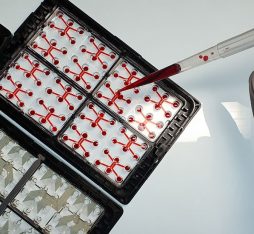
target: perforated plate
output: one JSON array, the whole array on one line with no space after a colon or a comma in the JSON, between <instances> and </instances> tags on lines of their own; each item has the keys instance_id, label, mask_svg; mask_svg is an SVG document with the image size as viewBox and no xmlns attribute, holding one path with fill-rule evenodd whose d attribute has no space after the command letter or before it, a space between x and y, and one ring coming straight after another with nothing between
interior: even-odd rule
<instances>
[{"instance_id":1,"label":"perforated plate","mask_svg":"<svg viewBox=\"0 0 254 234\"><path fill-rule=\"evenodd\" d=\"M199 103L187 93L171 81L161 82L118 94L117 90L141 78L155 69L133 50L98 24L68 1L56 1L55 5L51 1L46 0L16 33L12 42L18 45L19 50L12 50L13 46L6 49L6 53L12 57L4 67L0 82L0 92L3 104L2 109L40 139L109 192L123 203L128 203L151 173L161 159L199 108ZM15 106L17 112L25 114L18 119L12 112L7 111L10 103Z\"/></svg>"}]
</instances>

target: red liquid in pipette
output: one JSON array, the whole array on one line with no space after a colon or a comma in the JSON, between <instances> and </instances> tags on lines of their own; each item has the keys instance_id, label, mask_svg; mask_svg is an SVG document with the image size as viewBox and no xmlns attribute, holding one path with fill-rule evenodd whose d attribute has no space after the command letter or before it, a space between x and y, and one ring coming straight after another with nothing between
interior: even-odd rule
<instances>
[{"instance_id":1,"label":"red liquid in pipette","mask_svg":"<svg viewBox=\"0 0 254 234\"><path fill-rule=\"evenodd\" d=\"M181 72L181 66L177 63L152 73L131 84L124 87L117 92L120 92L125 91L130 89L138 87L144 85L167 78L171 76L173 76Z\"/></svg>"}]
</instances>

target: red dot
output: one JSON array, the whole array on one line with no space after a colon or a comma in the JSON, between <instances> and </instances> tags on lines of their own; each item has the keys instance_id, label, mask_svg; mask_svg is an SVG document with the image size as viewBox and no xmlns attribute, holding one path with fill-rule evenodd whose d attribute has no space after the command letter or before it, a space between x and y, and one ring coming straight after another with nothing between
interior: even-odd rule
<instances>
[{"instance_id":1,"label":"red dot","mask_svg":"<svg viewBox=\"0 0 254 234\"><path fill-rule=\"evenodd\" d=\"M22 84L20 83L18 83L17 86L18 88L22 88Z\"/></svg>"},{"instance_id":2,"label":"red dot","mask_svg":"<svg viewBox=\"0 0 254 234\"><path fill-rule=\"evenodd\" d=\"M95 122L92 122L91 125L91 127L95 128L97 125Z\"/></svg>"},{"instance_id":3,"label":"red dot","mask_svg":"<svg viewBox=\"0 0 254 234\"><path fill-rule=\"evenodd\" d=\"M70 69L68 68L66 68L64 69L65 73L69 73Z\"/></svg>"},{"instance_id":4,"label":"red dot","mask_svg":"<svg viewBox=\"0 0 254 234\"><path fill-rule=\"evenodd\" d=\"M87 90L91 89L91 85L87 84L86 87L86 89L89 89Z\"/></svg>"},{"instance_id":5,"label":"red dot","mask_svg":"<svg viewBox=\"0 0 254 234\"><path fill-rule=\"evenodd\" d=\"M102 130L102 135L105 136L107 135L107 132L104 130Z\"/></svg>"},{"instance_id":6,"label":"red dot","mask_svg":"<svg viewBox=\"0 0 254 234\"><path fill-rule=\"evenodd\" d=\"M74 110L74 106L72 105L70 105L69 108L69 110L73 111Z\"/></svg>"},{"instance_id":7,"label":"red dot","mask_svg":"<svg viewBox=\"0 0 254 234\"><path fill-rule=\"evenodd\" d=\"M35 111L33 110L32 109L29 113L31 114L29 115L35 115Z\"/></svg>"},{"instance_id":8,"label":"red dot","mask_svg":"<svg viewBox=\"0 0 254 234\"><path fill-rule=\"evenodd\" d=\"M65 56L67 54L67 50L63 50L62 52Z\"/></svg>"},{"instance_id":9,"label":"red dot","mask_svg":"<svg viewBox=\"0 0 254 234\"><path fill-rule=\"evenodd\" d=\"M51 43L52 46L56 46L58 44L55 42L56 41L52 42Z\"/></svg>"},{"instance_id":10,"label":"red dot","mask_svg":"<svg viewBox=\"0 0 254 234\"><path fill-rule=\"evenodd\" d=\"M122 66L124 68L128 65L125 63L123 63Z\"/></svg>"},{"instance_id":11,"label":"red dot","mask_svg":"<svg viewBox=\"0 0 254 234\"><path fill-rule=\"evenodd\" d=\"M47 93L50 94L52 93L52 89L48 88L50 89L47 89Z\"/></svg>"},{"instance_id":12,"label":"red dot","mask_svg":"<svg viewBox=\"0 0 254 234\"><path fill-rule=\"evenodd\" d=\"M42 124L45 124L46 123L46 119L44 118L42 118L41 121Z\"/></svg>"},{"instance_id":13,"label":"red dot","mask_svg":"<svg viewBox=\"0 0 254 234\"><path fill-rule=\"evenodd\" d=\"M44 101L43 100L39 100L39 104L42 105L44 104Z\"/></svg>"},{"instance_id":14,"label":"red dot","mask_svg":"<svg viewBox=\"0 0 254 234\"><path fill-rule=\"evenodd\" d=\"M52 131L55 132L57 131L57 128L56 127L52 127Z\"/></svg>"},{"instance_id":15,"label":"red dot","mask_svg":"<svg viewBox=\"0 0 254 234\"><path fill-rule=\"evenodd\" d=\"M75 78L75 82L76 80L77 82L81 80L82 79L78 76L76 76Z\"/></svg>"},{"instance_id":16,"label":"red dot","mask_svg":"<svg viewBox=\"0 0 254 234\"><path fill-rule=\"evenodd\" d=\"M65 34L66 33L62 31L61 33L60 31L60 36L64 36Z\"/></svg>"},{"instance_id":17,"label":"red dot","mask_svg":"<svg viewBox=\"0 0 254 234\"><path fill-rule=\"evenodd\" d=\"M97 59L96 55L95 57L94 55L92 58L93 61L96 61Z\"/></svg>"},{"instance_id":18,"label":"red dot","mask_svg":"<svg viewBox=\"0 0 254 234\"><path fill-rule=\"evenodd\" d=\"M134 93L137 94L139 93L139 89L134 89Z\"/></svg>"},{"instance_id":19,"label":"red dot","mask_svg":"<svg viewBox=\"0 0 254 234\"><path fill-rule=\"evenodd\" d=\"M159 89L158 88L157 86L153 86L152 90L155 92Z\"/></svg>"},{"instance_id":20,"label":"red dot","mask_svg":"<svg viewBox=\"0 0 254 234\"><path fill-rule=\"evenodd\" d=\"M95 163L97 166L100 165L100 161L98 160L96 160Z\"/></svg>"},{"instance_id":21,"label":"red dot","mask_svg":"<svg viewBox=\"0 0 254 234\"><path fill-rule=\"evenodd\" d=\"M52 28L54 28L55 24L54 26L54 23L50 22L52 23L49 23L49 27Z\"/></svg>"},{"instance_id":22,"label":"red dot","mask_svg":"<svg viewBox=\"0 0 254 234\"><path fill-rule=\"evenodd\" d=\"M82 95L78 95L77 98L78 100L82 100L83 98L83 96Z\"/></svg>"},{"instance_id":23,"label":"red dot","mask_svg":"<svg viewBox=\"0 0 254 234\"><path fill-rule=\"evenodd\" d=\"M103 69L107 69L107 65L105 63L102 67Z\"/></svg>"},{"instance_id":24,"label":"red dot","mask_svg":"<svg viewBox=\"0 0 254 234\"><path fill-rule=\"evenodd\" d=\"M129 166L125 166L125 170L128 171L130 171L130 167Z\"/></svg>"},{"instance_id":25,"label":"red dot","mask_svg":"<svg viewBox=\"0 0 254 234\"><path fill-rule=\"evenodd\" d=\"M110 123L110 125L114 125L115 124L115 120L111 120Z\"/></svg>"},{"instance_id":26,"label":"red dot","mask_svg":"<svg viewBox=\"0 0 254 234\"><path fill-rule=\"evenodd\" d=\"M24 102L20 102L19 105L21 107L25 106L24 105Z\"/></svg>"},{"instance_id":27,"label":"red dot","mask_svg":"<svg viewBox=\"0 0 254 234\"><path fill-rule=\"evenodd\" d=\"M104 154L109 154L109 150L107 149L105 149L104 152Z\"/></svg>"},{"instance_id":28,"label":"red dot","mask_svg":"<svg viewBox=\"0 0 254 234\"><path fill-rule=\"evenodd\" d=\"M40 81L38 81L36 82L37 86L41 86L42 82Z\"/></svg>"},{"instance_id":29,"label":"red dot","mask_svg":"<svg viewBox=\"0 0 254 234\"><path fill-rule=\"evenodd\" d=\"M165 115L166 118L170 118L171 117L171 113L170 112L166 112Z\"/></svg>"},{"instance_id":30,"label":"red dot","mask_svg":"<svg viewBox=\"0 0 254 234\"><path fill-rule=\"evenodd\" d=\"M90 108L88 109L93 109L94 107L95 106L91 103L89 103L88 107Z\"/></svg>"},{"instance_id":31,"label":"red dot","mask_svg":"<svg viewBox=\"0 0 254 234\"><path fill-rule=\"evenodd\" d=\"M134 155L133 157L135 160L139 160L139 156L138 155Z\"/></svg>"},{"instance_id":32,"label":"red dot","mask_svg":"<svg viewBox=\"0 0 254 234\"><path fill-rule=\"evenodd\" d=\"M11 92L8 96L9 99L12 99L14 96Z\"/></svg>"},{"instance_id":33,"label":"red dot","mask_svg":"<svg viewBox=\"0 0 254 234\"><path fill-rule=\"evenodd\" d=\"M50 113L54 113L55 111L56 110L52 107L49 109Z\"/></svg>"},{"instance_id":34,"label":"red dot","mask_svg":"<svg viewBox=\"0 0 254 234\"><path fill-rule=\"evenodd\" d=\"M89 152L85 152L84 156L87 157L91 156L90 155L90 153Z\"/></svg>"},{"instance_id":35,"label":"red dot","mask_svg":"<svg viewBox=\"0 0 254 234\"><path fill-rule=\"evenodd\" d=\"M33 43L32 46L35 50L38 46L36 43Z\"/></svg>"},{"instance_id":36,"label":"red dot","mask_svg":"<svg viewBox=\"0 0 254 234\"><path fill-rule=\"evenodd\" d=\"M87 133L83 133L82 136L82 137L86 139L88 136L88 134Z\"/></svg>"},{"instance_id":37,"label":"red dot","mask_svg":"<svg viewBox=\"0 0 254 234\"><path fill-rule=\"evenodd\" d=\"M59 60L54 60L54 65L58 65L59 64Z\"/></svg>"},{"instance_id":38,"label":"red dot","mask_svg":"<svg viewBox=\"0 0 254 234\"><path fill-rule=\"evenodd\" d=\"M110 88L110 83L106 83L105 86L106 88Z\"/></svg>"},{"instance_id":39,"label":"red dot","mask_svg":"<svg viewBox=\"0 0 254 234\"><path fill-rule=\"evenodd\" d=\"M131 102L131 99L127 99L126 102L128 104L132 103Z\"/></svg>"},{"instance_id":40,"label":"red dot","mask_svg":"<svg viewBox=\"0 0 254 234\"><path fill-rule=\"evenodd\" d=\"M26 78L28 78L32 75L29 73L27 73L25 74Z\"/></svg>"},{"instance_id":41,"label":"red dot","mask_svg":"<svg viewBox=\"0 0 254 234\"><path fill-rule=\"evenodd\" d=\"M112 169L111 168L107 168L106 171L107 175L108 174L112 172Z\"/></svg>"},{"instance_id":42,"label":"red dot","mask_svg":"<svg viewBox=\"0 0 254 234\"><path fill-rule=\"evenodd\" d=\"M118 77L118 73L115 72L113 75L116 79Z\"/></svg>"},{"instance_id":43,"label":"red dot","mask_svg":"<svg viewBox=\"0 0 254 234\"><path fill-rule=\"evenodd\" d=\"M119 184L120 183L122 182L122 177L118 176L116 180Z\"/></svg>"},{"instance_id":44,"label":"red dot","mask_svg":"<svg viewBox=\"0 0 254 234\"><path fill-rule=\"evenodd\" d=\"M117 143L117 139L115 137L113 140L112 138L112 143L115 144Z\"/></svg>"},{"instance_id":45,"label":"red dot","mask_svg":"<svg viewBox=\"0 0 254 234\"><path fill-rule=\"evenodd\" d=\"M90 41L92 43L93 43L95 39L94 38L90 38L89 42Z\"/></svg>"},{"instance_id":46,"label":"red dot","mask_svg":"<svg viewBox=\"0 0 254 234\"><path fill-rule=\"evenodd\" d=\"M144 100L147 102L151 101L150 100L150 97L149 96L145 96Z\"/></svg>"},{"instance_id":47,"label":"red dot","mask_svg":"<svg viewBox=\"0 0 254 234\"><path fill-rule=\"evenodd\" d=\"M84 114L81 114L80 117L80 119L84 120L86 118Z\"/></svg>"},{"instance_id":48,"label":"red dot","mask_svg":"<svg viewBox=\"0 0 254 234\"><path fill-rule=\"evenodd\" d=\"M95 75L94 76L95 79L99 79L99 75L97 74Z\"/></svg>"},{"instance_id":49,"label":"red dot","mask_svg":"<svg viewBox=\"0 0 254 234\"><path fill-rule=\"evenodd\" d=\"M134 122L134 117L130 116L128 119L128 122Z\"/></svg>"},{"instance_id":50,"label":"red dot","mask_svg":"<svg viewBox=\"0 0 254 234\"><path fill-rule=\"evenodd\" d=\"M173 103L173 105L176 109L179 105L179 101L178 103L177 101Z\"/></svg>"},{"instance_id":51,"label":"red dot","mask_svg":"<svg viewBox=\"0 0 254 234\"><path fill-rule=\"evenodd\" d=\"M110 57L111 59L115 59L116 55L115 54L111 54Z\"/></svg>"},{"instance_id":52,"label":"red dot","mask_svg":"<svg viewBox=\"0 0 254 234\"><path fill-rule=\"evenodd\" d=\"M69 139L67 135L65 135L61 138L65 141L67 141Z\"/></svg>"},{"instance_id":53,"label":"red dot","mask_svg":"<svg viewBox=\"0 0 254 234\"><path fill-rule=\"evenodd\" d=\"M126 131L126 129L125 128L121 128L120 132L123 133L127 132Z\"/></svg>"},{"instance_id":54,"label":"red dot","mask_svg":"<svg viewBox=\"0 0 254 234\"><path fill-rule=\"evenodd\" d=\"M88 66L86 66L82 69L85 71L88 71L89 70Z\"/></svg>"},{"instance_id":55,"label":"red dot","mask_svg":"<svg viewBox=\"0 0 254 234\"><path fill-rule=\"evenodd\" d=\"M71 126L72 130L77 130L77 126L75 125L73 125Z\"/></svg>"},{"instance_id":56,"label":"red dot","mask_svg":"<svg viewBox=\"0 0 254 234\"><path fill-rule=\"evenodd\" d=\"M102 97L102 93L98 92L97 95L98 98L101 98Z\"/></svg>"},{"instance_id":57,"label":"red dot","mask_svg":"<svg viewBox=\"0 0 254 234\"><path fill-rule=\"evenodd\" d=\"M78 58L73 58L73 62L76 63L78 62Z\"/></svg>"},{"instance_id":58,"label":"red dot","mask_svg":"<svg viewBox=\"0 0 254 234\"><path fill-rule=\"evenodd\" d=\"M85 47L84 49L83 47L81 50L82 53L85 53L86 51Z\"/></svg>"},{"instance_id":59,"label":"red dot","mask_svg":"<svg viewBox=\"0 0 254 234\"><path fill-rule=\"evenodd\" d=\"M207 55L203 57L203 59L205 62L208 61L209 57Z\"/></svg>"},{"instance_id":60,"label":"red dot","mask_svg":"<svg viewBox=\"0 0 254 234\"><path fill-rule=\"evenodd\" d=\"M43 55L45 57L49 56L48 55L48 52L44 52Z\"/></svg>"},{"instance_id":61,"label":"red dot","mask_svg":"<svg viewBox=\"0 0 254 234\"><path fill-rule=\"evenodd\" d=\"M118 114L123 114L123 109L119 109L118 112Z\"/></svg>"},{"instance_id":62,"label":"red dot","mask_svg":"<svg viewBox=\"0 0 254 234\"><path fill-rule=\"evenodd\" d=\"M128 151L128 148L127 147L123 147L123 151L126 152Z\"/></svg>"},{"instance_id":63,"label":"red dot","mask_svg":"<svg viewBox=\"0 0 254 234\"><path fill-rule=\"evenodd\" d=\"M2 84L1 86L0 84L0 90L4 89L3 88Z\"/></svg>"},{"instance_id":64,"label":"red dot","mask_svg":"<svg viewBox=\"0 0 254 234\"><path fill-rule=\"evenodd\" d=\"M132 71L132 75L134 76L138 74L137 73L136 71Z\"/></svg>"},{"instance_id":65,"label":"red dot","mask_svg":"<svg viewBox=\"0 0 254 234\"><path fill-rule=\"evenodd\" d=\"M65 121L66 120L65 116L61 116L61 121Z\"/></svg>"},{"instance_id":66,"label":"red dot","mask_svg":"<svg viewBox=\"0 0 254 234\"><path fill-rule=\"evenodd\" d=\"M73 46L76 42L76 40L75 39L71 39L71 43Z\"/></svg>"},{"instance_id":67,"label":"red dot","mask_svg":"<svg viewBox=\"0 0 254 234\"><path fill-rule=\"evenodd\" d=\"M201 55L199 55L199 58L202 59L204 57Z\"/></svg>"},{"instance_id":68,"label":"red dot","mask_svg":"<svg viewBox=\"0 0 254 234\"><path fill-rule=\"evenodd\" d=\"M94 141L93 144L94 146L98 146L98 141Z\"/></svg>"},{"instance_id":69,"label":"red dot","mask_svg":"<svg viewBox=\"0 0 254 234\"><path fill-rule=\"evenodd\" d=\"M79 144L75 143L74 143L73 147L76 149L80 148L79 147Z\"/></svg>"},{"instance_id":70,"label":"red dot","mask_svg":"<svg viewBox=\"0 0 254 234\"><path fill-rule=\"evenodd\" d=\"M44 72L47 77L50 73L50 72L51 71L47 70Z\"/></svg>"}]
</instances>

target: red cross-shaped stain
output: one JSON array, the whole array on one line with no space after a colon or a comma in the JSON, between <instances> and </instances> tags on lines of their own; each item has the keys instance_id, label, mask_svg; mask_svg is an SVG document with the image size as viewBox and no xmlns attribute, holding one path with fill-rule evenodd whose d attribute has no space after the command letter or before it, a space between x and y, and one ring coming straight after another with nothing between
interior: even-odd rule
<instances>
[{"instance_id":1,"label":"red cross-shaped stain","mask_svg":"<svg viewBox=\"0 0 254 234\"><path fill-rule=\"evenodd\" d=\"M125 143L120 141L115 138L112 139L112 143L121 145L124 152L128 152L129 151L132 155L135 160L138 160L140 157L136 154L135 153L132 148L133 145L137 146L144 150L148 149L147 148L147 144L145 143L141 144L137 143L137 137L138 136L134 135L129 136L126 132L126 128L122 127L124 128L121 128L120 132L124 135L127 140Z\"/></svg>"},{"instance_id":2,"label":"red cross-shaped stain","mask_svg":"<svg viewBox=\"0 0 254 234\"><path fill-rule=\"evenodd\" d=\"M163 123L159 121L159 122L155 123L157 122L152 121L153 117L153 115L149 113L146 115L144 114L142 110L142 105L141 107L140 105L136 107L136 111L140 114L143 119L143 121L141 121L135 120L134 116L129 116L128 118L128 122L133 123L133 122L138 124L138 128L141 132L145 131L149 132L148 133L149 138L154 139L156 135L153 131L150 131L147 125L150 124L154 125L158 128L161 129L164 125Z\"/></svg>"},{"instance_id":3,"label":"red cross-shaped stain","mask_svg":"<svg viewBox=\"0 0 254 234\"><path fill-rule=\"evenodd\" d=\"M101 111L96 111L93 103L89 103L88 106L89 109L94 113L95 119L90 118L88 117L83 113L80 114L80 119L85 120L89 120L87 121L91 122L91 127L96 128L94 127L98 127L101 132L101 133L103 136L107 135L107 131L101 127L101 122L109 123L107 124L113 125L115 124L115 120L111 119L110 120L105 118L105 113Z\"/></svg>"},{"instance_id":4,"label":"red cross-shaped stain","mask_svg":"<svg viewBox=\"0 0 254 234\"><path fill-rule=\"evenodd\" d=\"M114 52L108 53L105 52L105 45L102 44L98 45L95 42L95 38L90 36L89 41L93 46L96 51L94 52L89 51L85 46L81 46L81 52L84 53L90 54L92 57L92 61L96 61L98 60L104 70L108 68L108 67L107 63L102 60L102 56L110 57L113 61L116 57L116 54Z\"/></svg>"},{"instance_id":5,"label":"red cross-shaped stain","mask_svg":"<svg viewBox=\"0 0 254 234\"><path fill-rule=\"evenodd\" d=\"M64 72L68 74L73 74L74 76L74 80L78 82L78 81L82 80L85 85L85 88L89 90L90 89L92 88L90 83L85 80L84 76L86 75L92 77L96 80L98 80L100 77L98 73L95 73L93 74L89 72L89 68L88 65L85 65L82 67L78 60L78 59L75 55L72 59L73 62L77 65L80 70L80 72L78 73L71 70L70 69L70 68L66 66L64 69Z\"/></svg>"},{"instance_id":6,"label":"red cross-shaped stain","mask_svg":"<svg viewBox=\"0 0 254 234\"><path fill-rule=\"evenodd\" d=\"M73 97L77 98L78 100L82 100L83 98L83 96L79 94L75 94L70 91L72 91L72 87L70 86L64 86L62 83L60 78L57 78L56 80L55 78L55 82L61 87L64 92L63 94L60 94L54 91L53 90L52 88L48 88L46 91L50 96L51 94L56 96L58 101L61 102L65 101L69 108L69 110L73 111L75 109L74 105L73 105L69 102L68 97L72 96Z\"/></svg>"},{"instance_id":7,"label":"red cross-shaped stain","mask_svg":"<svg viewBox=\"0 0 254 234\"><path fill-rule=\"evenodd\" d=\"M82 133L80 132L75 124L72 124L70 128L78 135L79 139L80 140L75 140L71 138L67 135L66 134L62 136L62 140L66 142L67 141L69 141L73 143L72 147L76 150L81 149L83 152L83 156L87 158L88 157L90 156L89 150L88 152L84 146L85 141L86 142L90 144L91 144L96 147L98 146L98 142L97 141L93 141L88 139L88 134L86 133Z\"/></svg>"},{"instance_id":8,"label":"red cross-shaped stain","mask_svg":"<svg viewBox=\"0 0 254 234\"><path fill-rule=\"evenodd\" d=\"M71 19L64 20L64 14L62 12L58 12L57 15L58 17L62 22L65 25L64 28L61 28L55 25L55 22L51 21L50 23L49 21L49 27L53 29L57 29L60 33L60 37L61 35L62 37L67 36L68 40L72 43L70 44L74 44L76 43L76 39L75 38L70 36L69 32L71 31L79 33L80 35L84 34L84 29L81 27L75 28L73 27L74 23L75 22Z\"/></svg>"},{"instance_id":9,"label":"red cross-shaped stain","mask_svg":"<svg viewBox=\"0 0 254 234\"><path fill-rule=\"evenodd\" d=\"M35 60L33 61L30 59L28 54L24 54L23 57L29 64L31 67L31 69L27 69L23 67L17 63L16 62L15 67L18 71L19 70L23 71L26 78L33 78L36 82L37 86L41 86L42 82L41 81L37 76L36 73L38 72L43 74L47 76L50 74L50 71L47 69L42 70L40 67L40 66L39 62Z\"/></svg>"},{"instance_id":10,"label":"red cross-shaped stain","mask_svg":"<svg viewBox=\"0 0 254 234\"><path fill-rule=\"evenodd\" d=\"M43 31L40 35L41 38L45 41L48 46L48 48L44 48L38 45L38 44L35 40L32 44L32 48L35 49L41 50L44 57L50 56L55 66L59 64L59 59L55 58L57 57L53 55L53 52L56 51L60 53L61 55L65 55L67 54L67 50L66 48L62 48L60 49L56 47L57 45L57 44L56 40L53 39L49 41L47 38L45 31L44 33Z\"/></svg>"},{"instance_id":11,"label":"red cross-shaped stain","mask_svg":"<svg viewBox=\"0 0 254 234\"><path fill-rule=\"evenodd\" d=\"M108 102L108 106L115 106L118 112L118 114L123 114L123 108L119 107L119 105L117 103L118 100L120 100L129 104L131 103L131 99L129 98L126 99L120 92L116 91L114 91L111 87L110 83L108 81L104 86L109 90L112 95L112 97L108 97L102 94L102 92L97 92L97 97L100 99L106 99Z\"/></svg>"},{"instance_id":12,"label":"red cross-shaped stain","mask_svg":"<svg viewBox=\"0 0 254 234\"><path fill-rule=\"evenodd\" d=\"M113 73L113 75L115 78L119 78L123 80L124 81L124 85L126 86L132 83L133 80L135 80L135 81L140 79L141 78L137 77L137 71L133 69L131 72L129 68L128 68L126 63L122 63L122 65L121 65L127 72L129 76L128 77L124 77L121 75L116 71Z\"/></svg>"},{"instance_id":13,"label":"red cross-shaped stain","mask_svg":"<svg viewBox=\"0 0 254 234\"><path fill-rule=\"evenodd\" d=\"M45 115L41 115L43 114L38 113L34 110L32 108L29 112L29 115L32 116L38 116L40 118L39 120L41 124L44 124L49 123L51 127L51 131L54 132L56 132L58 130L56 126L52 123L51 118L56 118L62 121L65 121L66 119L67 118L63 115L59 115L55 114L55 109L52 107L47 107L42 99L39 99L38 101L39 105L43 107L48 113Z\"/></svg>"},{"instance_id":14,"label":"red cross-shaped stain","mask_svg":"<svg viewBox=\"0 0 254 234\"><path fill-rule=\"evenodd\" d=\"M25 103L20 99L18 95L21 93L27 94L29 97L33 96L33 92L31 91L22 89L22 84L18 82L14 82L11 76L12 75L8 75L7 74L6 79L11 82L15 89L12 91L3 87L4 86L0 84L0 91L2 91L6 92L6 97L11 100L12 99L14 98L17 99L17 103L19 107L24 107L25 105Z\"/></svg>"},{"instance_id":15,"label":"red cross-shaped stain","mask_svg":"<svg viewBox=\"0 0 254 234\"><path fill-rule=\"evenodd\" d=\"M112 164L107 164L103 162L100 160L96 160L95 163L96 167L101 166L105 167L105 172L106 174L110 174L113 173L115 175L116 179L115 179L117 183L121 183L123 180L123 178L116 172L115 168L118 167L123 168L124 170L129 172L131 169L129 165L125 166L122 164L120 164L120 160L119 157L112 157L107 148L106 150L105 148L104 153L110 159L111 163Z\"/></svg>"},{"instance_id":16,"label":"red cross-shaped stain","mask_svg":"<svg viewBox=\"0 0 254 234\"><path fill-rule=\"evenodd\" d=\"M171 117L171 112L166 110L163 106L164 103L168 104L173 107L175 108L179 107L179 102L177 101L173 102L173 103L169 101L168 100L169 95L166 93L165 92L162 96L158 91L158 86L153 86L152 90L156 93L159 99L157 101L150 98L150 96L145 96L144 99L147 103L148 102L154 103L154 106L156 110L158 110L162 109L164 111L166 119Z\"/></svg>"}]
</instances>

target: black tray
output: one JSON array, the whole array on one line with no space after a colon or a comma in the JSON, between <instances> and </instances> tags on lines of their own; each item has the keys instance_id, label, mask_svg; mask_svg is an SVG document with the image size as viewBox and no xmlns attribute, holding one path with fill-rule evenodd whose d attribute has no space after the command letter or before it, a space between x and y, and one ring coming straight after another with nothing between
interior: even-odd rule
<instances>
[{"instance_id":1,"label":"black tray","mask_svg":"<svg viewBox=\"0 0 254 234\"><path fill-rule=\"evenodd\" d=\"M122 203L128 204L167 152L196 113L200 107L200 103L194 98L171 80L161 81L156 84L161 88L174 96L182 102L182 107L170 122L157 140L153 142L151 142L112 111L100 102L89 93L81 89L68 78L42 57L27 47L27 43L31 40L46 21L52 12L59 7L64 12L88 30L105 44L118 53L120 57L131 64L141 72L146 75L157 70L157 69L141 57L141 56L122 41L104 28L70 2L66 0L45 0L25 21L15 33L13 37L2 50L0 61L0 76L5 72L13 61L20 53L25 51L33 55L36 59L56 73L82 93L86 95L87 99L92 101L107 113L113 117L131 131L148 144L149 149L143 158L121 186L117 186L79 157L68 148L62 145L59 141L59 136L67 129L70 124L87 102L84 102L81 106L69 120L55 137L47 131L35 124L13 105L0 95L0 109L11 118L56 152L62 157L112 195ZM109 71L98 85L98 87L102 84L109 74Z\"/></svg>"}]
</instances>

